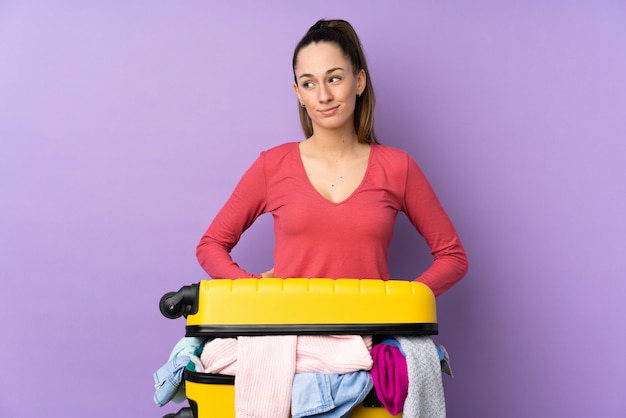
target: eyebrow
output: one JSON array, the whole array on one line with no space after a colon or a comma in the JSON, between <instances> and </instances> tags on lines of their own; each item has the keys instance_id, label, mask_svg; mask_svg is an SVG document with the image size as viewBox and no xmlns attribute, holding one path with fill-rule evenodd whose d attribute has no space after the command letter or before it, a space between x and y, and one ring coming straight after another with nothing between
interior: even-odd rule
<instances>
[{"instance_id":1,"label":"eyebrow","mask_svg":"<svg viewBox=\"0 0 626 418\"><path fill-rule=\"evenodd\" d=\"M325 74L327 74L327 75L335 71L340 70L345 71L344 68L340 67L335 67L326 71ZM315 77L311 74L306 73L304 74L303 74L298 77L299 79L309 77Z\"/></svg>"}]
</instances>

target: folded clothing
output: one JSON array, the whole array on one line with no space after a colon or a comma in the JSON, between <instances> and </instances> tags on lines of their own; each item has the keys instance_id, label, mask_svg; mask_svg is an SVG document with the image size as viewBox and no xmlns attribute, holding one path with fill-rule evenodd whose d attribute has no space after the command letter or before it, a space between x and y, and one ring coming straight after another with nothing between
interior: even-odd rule
<instances>
[{"instance_id":1,"label":"folded clothing","mask_svg":"<svg viewBox=\"0 0 626 418\"><path fill-rule=\"evenodd\" d=\"M372 336L349 336L313 335L311 336L297 336L295 353L296 359L296 373L312 372L330 374L341 374L361 370L370 370L373 364L370 352L372 345ZM237 338L216 338L205 344L200 357L206 373L219 373L233 376L237 374L237 366L238 342ZM273 336L257 336L252 339L273 338Z\"/></svg>"},{"instance_id":2,"label":"folded clothing","mask_svg":"<svg viewBox=\"0 0 626 418\"><path fill-rule=\"evenodd\" d=\"M343 417L365 398L372 388L372 376L366 371L358 371L339 375L335 374L331 375L316 373L302 373L296 374L293 381L292 390L291 410L292 418L314 417L319 418L339 418Z\"/></svg>"},{"instance_id":3,"label":"folded clothing","mask_svg":"<svg viewBox=\"0 0 626 418\"><path fill-rule=\"evenodd\" d=\"M442 370L437 349L430 337L425 336L417 337L397 337L406 355L406 359L409 381L408 391L403 408L403 418L446 418L446 411L442 377Z\"/></svg>"},{"instance_id":4,"label":"folded clothing","mask_svg":"<svg viewBox=\"0 0 626 418\"><path fill-rule=\"evenodd\" d=\"M235 375L235 409L238 418L287 418L289 414L293 378L298 373L344 374L362 370L370 370L373 363L370 353L371 345L371 338L352 335L331 336L327 335L315 335L311 336L262 336L216 339L205 344L201 357L205 372Z\"/></svg>"},{"instance_id":5,"label":"folded clothing","mask_svg":"<svg viewBox=\"0 0 626 418\"><path fill-rule=\"evenodd\" d=\"M193 337L184 337L176 343L171 352L167 363L160 367L153 375L155 383L155 388L154 401L158 406L163 406L169 402L182 403L186 398L182 376L184 369L187 368L192 371L203 372L204 368L201 360L199 356L202 352L205 341L204 339Z\"/></svg>"},{"instance_id":6,"label":"folded clothing","mask_svg":"<svg viewBox=\"0 0 626 418\"><path fill-rule=\"evenodd\" d=\"M182 402L185 398L184 390L180 390L181 386L182 376L184 370L189 361L189 356L178 356L169 361L157 370L153 375L155 383L155 393L153 399L158 406L163 406L172 400L177 403Z\"/></svg>"},{"instance_id":7,"label":"folded clothing","mask_svg":"<svg viewBox=\"0 0 626 418\"><path fill-rule=\"evenodd\" d=\"M402 411L404 403L408 393L409 380L408 376L406 359L401 350L397 345L381 343L374 346L372 350L373 366L371 372L374 387L378 398L390 414L395 416Z\"/></svg>"}]
</instances>

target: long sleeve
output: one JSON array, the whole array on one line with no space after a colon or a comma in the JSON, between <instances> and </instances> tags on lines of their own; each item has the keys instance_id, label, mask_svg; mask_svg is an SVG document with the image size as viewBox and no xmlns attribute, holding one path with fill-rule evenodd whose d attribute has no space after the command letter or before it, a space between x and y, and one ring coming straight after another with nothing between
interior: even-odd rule
<instances>
[{"instance_id":1,"label":"long sleeve","mask_svg":"<svg viewBox=\"0 0 626 418\"><path fill-rule=\"evenodd\" d=\"M428 181L418 166L412 159L408 157L407 177L404 198L404 210L411 222L424 238L433 256L433 262L426 271L421 274L416 280L425 283L438 296L459 281L466 273L468 269L468 261L465 250L451 220L446 213Z\"/></svg>"},{"instance_id":2,"label":"long sleeve","mask_svg":"<svg viewBox=\"0 0 626 418\"><path fill-rule=\"evenodd\" d=\"M319 194L308 179L299 154L298 143L292 142L264 151L243 176L224 206L218 213L197 246L197 257L204 270L213 278L230 278L261 277L247 272L234 262L230 253L245 231L262 213L271 213L274 221L274 268L277 277L345 277L389 279L388 251L398 210L403 211L429 246L433 257L433 264L416 279L425 282L437 296L462 278L467 270L467 258L458 235L427 180L415 162L406 152L379 145L372 146L366 174L351 196L339 203L331 202Z\"/></svg>"},{"instance_id":3,"label":"long sleeve","mask_svg":"<svg viewBox=\"0 0 626 418\"><path fill-rule=\"evenodd\" d=\"M212 222L201 239L196 249L196 256L203 269L214 279L223 278L261 277L259 274L251 274L240 268L238 264L234 262L230 254L231 250L238 242L241 236L265 210L267 197L265 176L263 166L263 156L260 156L251 166L242 177L232 194Z\"/></svg>"}]
</instances>

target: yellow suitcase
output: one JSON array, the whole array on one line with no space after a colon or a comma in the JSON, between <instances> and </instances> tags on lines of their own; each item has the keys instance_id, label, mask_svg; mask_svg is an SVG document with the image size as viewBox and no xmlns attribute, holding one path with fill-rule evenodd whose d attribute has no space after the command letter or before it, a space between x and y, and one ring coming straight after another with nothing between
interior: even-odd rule
<instances>
[{"instance_id":1,"label":"yellow suitcase","mask_svg":"<svg viewBox=\"0 0 626 418\"><path fill-rule=\"evenodd\" d=\"M433 335L438 333L435 299L431 290L422 283L403 281L385 281L373 279L351 279L301 278L271 279L206 280L165 294L159 303L161 313L168 318L186 317L186 337L223 338L244 335L392 335L396 336ZM168 414L163 418L235 418L233 377L192 372L186 369L184 375L186 395L191 406L183 408L176 414ZM351 418L388 418L392 417L381 404L373 389L369 396L352 411Z\"/></svg>"}]
</instances>

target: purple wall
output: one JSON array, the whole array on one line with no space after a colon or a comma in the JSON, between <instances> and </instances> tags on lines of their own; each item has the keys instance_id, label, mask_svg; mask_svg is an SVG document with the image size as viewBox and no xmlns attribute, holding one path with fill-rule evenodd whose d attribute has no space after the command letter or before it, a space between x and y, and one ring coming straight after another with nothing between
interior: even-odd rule
<instances>
[{"instance_id":1,"label":"purple wall","mask_svg":"<svg viewBox=\"0 0 626 418\"><path fill-rule=\"evenodd\" d=\"M378 96L377 133L384 143L408 150L424 169L456 224L470 255L470 271L466 279L439 299L441 336L437 337L450 351L456 378L444 378L450 417L626 417L625 302L626 290L626 3L620 0L531 2L497 1L323 1L297 6L294 2L118 1L4 1L0 5L0 277L3 300L0 345L4 366L0 387L0 417L158 417L179 407L153 405L152 372L163 363L184 331L184 320L168 321L159 314L157 303L162 294L206 277L195 260L195 244L241 175L263 148L301 138L290 70L291 49L307 27L320 17L343 17L355 24L366 48ZM416 276L428 261L424 246L401 218L393 245L392 274L400 279ZM271 265L271 219L263 219L246 234L234 254L244 267L257 272Z\"/></svg>"}]
</instances>

